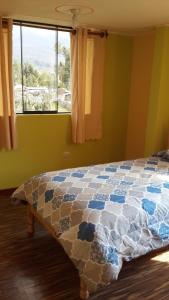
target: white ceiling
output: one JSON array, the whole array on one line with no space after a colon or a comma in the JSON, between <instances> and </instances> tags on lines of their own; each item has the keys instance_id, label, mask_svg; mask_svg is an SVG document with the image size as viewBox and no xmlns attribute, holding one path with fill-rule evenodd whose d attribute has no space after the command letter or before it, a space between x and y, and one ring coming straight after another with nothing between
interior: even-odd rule
<instances>
[{"instance_id":1,"label":"white ceiling","mask_svg":"<svg viewBox=\"0 0 169 300\"><path fill-rule=\"evenodd\" d=\"M4 16L10 16L18 19L38 21L66 25L71 25L71 16L55 12L55 7L64 4L72 5L76 4L88 6L94 8L94 13L87 15L81 15L79 18L79 24L91 26L91 27L106 28L110 30L124 31L148 28L163 25L169 23L169 0L92 0L88 1L76 0L78 1L70 0L20 0L0 0L0 14Z\"/></svg>"}]
</instances>

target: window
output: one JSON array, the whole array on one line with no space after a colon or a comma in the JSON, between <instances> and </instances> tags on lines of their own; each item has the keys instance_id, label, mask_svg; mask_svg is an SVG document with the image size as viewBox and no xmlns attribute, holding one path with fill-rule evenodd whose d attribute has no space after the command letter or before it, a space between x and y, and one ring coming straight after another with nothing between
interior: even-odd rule
<instances>
[{"instance_id":1,"label":"window","mask_svg":"<svg viewBox=\"0 0 169 300\"><path fill-rule=\"evenodd\" d=\"M71 112L70 74L70 34L68 31L58 30L55 26L49 27L39 26L36 24L27 24L23 22L15 22L13 28L13 67L14 89L15 109L16 113L46 113Z\"/></svg>"}]
</instances>

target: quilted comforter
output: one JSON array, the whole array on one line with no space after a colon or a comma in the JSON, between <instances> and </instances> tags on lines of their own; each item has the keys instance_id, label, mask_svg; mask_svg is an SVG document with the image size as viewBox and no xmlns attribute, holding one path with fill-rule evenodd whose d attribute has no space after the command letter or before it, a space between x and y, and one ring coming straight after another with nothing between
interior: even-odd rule
<instances>
[{"instance_id":1,"label":"quilted comforter","mask_svg":"<svg viewBox=\"0 0 169 300\"><path fill-rule=\"evenodd\" d=\"M122 266L124 260L128 261L132 259L147 253L154 249L166 246L169 242L169 163L162 161L157 157L150 157L150 158L91 166L46 173L33 177L14 192L13 197L14 200L25 200L29 202L46 223L50 224L55 231L62 246L79 271L80 276L85 280L89 291L93 292L98 288L106 285L117 278Z\"/></svg>"}]
</instances>

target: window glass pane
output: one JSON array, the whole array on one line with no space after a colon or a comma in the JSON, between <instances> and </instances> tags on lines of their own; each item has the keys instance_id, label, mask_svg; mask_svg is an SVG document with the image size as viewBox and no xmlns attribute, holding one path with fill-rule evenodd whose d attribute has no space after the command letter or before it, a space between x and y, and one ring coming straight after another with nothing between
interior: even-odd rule
<instances>
[{"instance_id":1,"label":"window glass pane","mask_svg":"<svg viewBox=\"0 0 169 300\"><path fill-rule=\"evenodd\" d=\"M70 34L69 32L65 32L59 31L58 34L58 112L70 112L71 110L71 97L70 84L71 86L70 77Z\"/></svg>"},{"instance_id":2,"label":"window glass pane","mask_svg":"<svg viewBox=\"0 0 169 300\"><path fill-rule=\"evenodd\" d=\"M43 112L53 111L58 112L71 112L70 73L70 33L50 29L13 25L13 66L15 109L17 113L27 112L25 111L34 112L38 111Z\"/></svg>"},{"instance_id":3,"label":"window glass pane","mask_svg":"<svg viewBox=\"0 0 169 300\"><path fill-rule=\"evenodd\" d=\"M87 45L86 62L86 71L87 77L86 75L85 94L85 114L90 114L91 112L91 107L92 89L92 79L93 71L94 53L94 39L92 38L88 38L87 41Z\"/></svg>"},{"instance_id":4,"label":"window glass pane","mask_svg":"<svg viewBox=\"0 0 169 300\"><path fill-rule=\"evenodd\" d=\"M21 113L23 112L22 105L22 86L21 67L21 52L20 33L20 26L18 26L14 25L13 28L13 75L14 91L15 109L16 113Z\"/></svg>"},{"instance_id":5,"label":"window glass pane","mask_svg":"<svg viewBox=\"0 0 169 300\"><path fill-rule=\"evenodd\" d=\"M23 58L23 91L24 111L50 111L57 110L57 101L56 68L56 36L57 32L53 30L44 29L38 28L31 28L22 26L22 36Z\"/></svg>"}]
</instances>

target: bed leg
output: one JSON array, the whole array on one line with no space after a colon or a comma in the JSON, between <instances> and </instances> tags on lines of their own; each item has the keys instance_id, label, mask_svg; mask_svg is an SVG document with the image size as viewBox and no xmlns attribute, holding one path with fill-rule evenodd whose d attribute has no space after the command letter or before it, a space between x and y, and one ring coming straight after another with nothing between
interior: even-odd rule
<instances>
[{"instance_id":1,"label":"bed leg","mask_svg":"<svg viewBox=\"0 0 169 300\"><path fill-rule=\"evenodd\" d=\"M80 299L85 300L89 298L89 293L87 289L87 287L85 283L81 277L80 282Z\"/></svg>"},{"instance_id":2,"label":"bed leg","mask_svg":"<svg viewBox=\"0 0 169 300\"><path fill-rule=\"evenodd\" d=\"M27 212L27 228L28 236L32 237L34 234L34 216L31 210L31 208L29 204L28 203Z\"/></svg>"}]
</instances>

